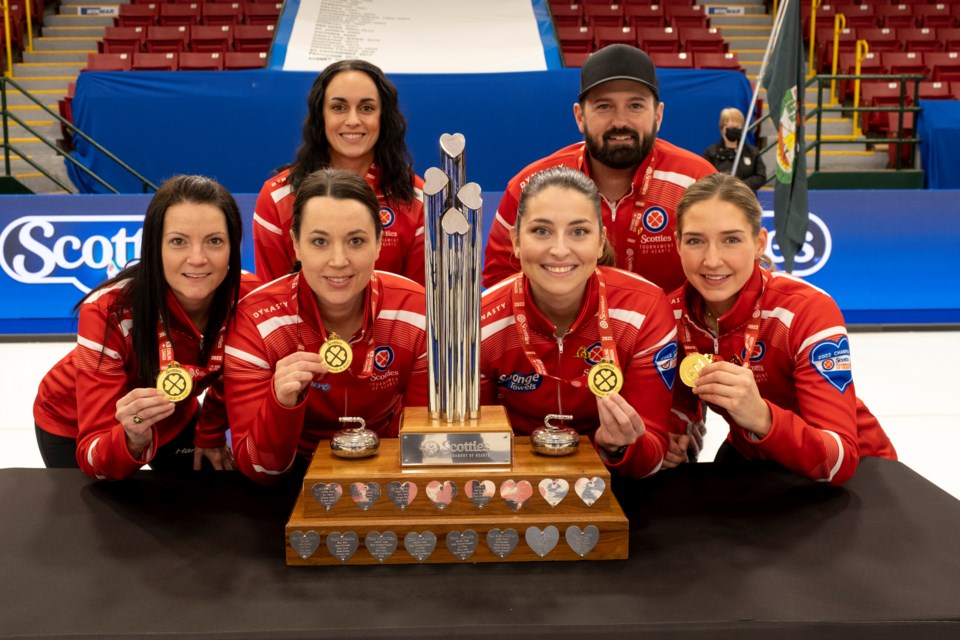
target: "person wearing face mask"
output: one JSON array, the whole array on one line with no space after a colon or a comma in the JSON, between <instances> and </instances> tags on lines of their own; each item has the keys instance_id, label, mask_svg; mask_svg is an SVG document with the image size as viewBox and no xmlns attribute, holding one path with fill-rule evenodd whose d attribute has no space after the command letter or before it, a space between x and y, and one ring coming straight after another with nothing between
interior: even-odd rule
<instances>
[{"instance_id":1,"label":"person wearing face mask","mask_svg":"<svg viewBox=\"0 0 960 640\"><path fill-rule=\"evenodd\" d=\"M703 156L721 173L732 174L733 165L738 145L743 133L743 128L745 121L744 115L739 109L731 107L721 110L719 124L721 139L706 149ZM742 180L755 192L767 182L766 169L759 150L755 145L744 144L739 164L735 175Z\"/></svg>"},{"instance_id":2,"label":"person wearing face mask","mask_svg":"<svg viewBox=\"0 0 960 640\"><path fill-rule=\"evenodd\" d=\"M521 193L531 176L547 168L565 166L581 171L593 180L600 192L604 228L615 253L617 267L640 275L668 292L681 285L683 275L675 245L672 240L675 229L675 207L686 188L701 177L715 172L714 168L701 157L657 137L664 115L655 65L643 50L624 44L613 44L593 52L581 67L579 101L573 105L573 113L583 139L529 165L511 179L502 198L490 231L484 259L483 286L489 287L519 271L521 264L514 254L510 236L515 223Z\"/></svg>"}]
</instances>

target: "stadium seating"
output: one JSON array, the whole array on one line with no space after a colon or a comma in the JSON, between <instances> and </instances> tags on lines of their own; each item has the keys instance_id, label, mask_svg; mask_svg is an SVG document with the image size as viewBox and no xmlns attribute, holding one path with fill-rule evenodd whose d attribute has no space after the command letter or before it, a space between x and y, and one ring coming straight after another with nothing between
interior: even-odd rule
<instances>
[{"instance_id":1,"label":"stadium seating","mask_svg":"<svg viewBox=\"0 0 960 640\"><path fill-rule=\"evenodd\" d=\"M677 52L655 51L650 53L651 60L657 68L694 68L694 63L693 56L685 52Z\"/></svg>"}]
</instances>

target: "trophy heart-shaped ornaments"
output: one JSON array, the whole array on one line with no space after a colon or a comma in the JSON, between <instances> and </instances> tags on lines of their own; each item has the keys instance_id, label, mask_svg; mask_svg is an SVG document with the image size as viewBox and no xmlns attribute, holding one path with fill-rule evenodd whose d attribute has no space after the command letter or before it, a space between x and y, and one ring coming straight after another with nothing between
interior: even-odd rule
<instances>
[{"instance_id":1,"label":"trophy heart-shaped ornaments","mask_svg":"<svg viewBox=\"0 0 960 640\"><path fill-rule=\"evenodd\" d=\"M524 479L519 482L509 479L501 484L500 491L500 495L513 511L519 511L527 500L532 496L533 492L531 484Z\"/></svg>"},{"instance_id":2,"label":"trophy heart-shaped ornaments","mask_svg":"<svg viewBox=\"0 0 960 640\"><path fill-rule=\"evenodd\" d=\"M429 500L439 509L444 509L452 503L457 494L456 485L451 481L440 482L438 481L432 481L426 485L426 493Z\"/></svg>"},{"instance_id":3,"label":"trophy heart-shaped ornaments","mask_svg":"<svg viewBox=\"0 0 960 640\"><path fill-rule=\"evenodd\" d=\"M309 531L305 532L295 531L290 535L289 542L291 547L301 558L305 560L311 557L316 551L320 544L320 535L315 531Z\"/></svg>"},{"instance_id":4,"label":"trophy heart-shaped ornaments","mask_svg":"<svg viewBox=\"0 0 960 640\"><path fill-rule=\"evenodd\" d=\"M388 497L398 508L402 510L406 509L418 494L418 489L416 484L408 481L402 482L393 481L387 484L387 493Z\"/></svg>"},{"instance_id":5,"label":"trophy heart-shaped ornaments","mask_svg":"<svg viewBox=\"0 0 960 640\"><path fill-rule=\"evenodd\" d=\"M544 499L551 507L555 507L565 498L569 491L569 482L563 478L555 479L544 478L538 485L539 492Z\"/></svg>"}]
</instances>

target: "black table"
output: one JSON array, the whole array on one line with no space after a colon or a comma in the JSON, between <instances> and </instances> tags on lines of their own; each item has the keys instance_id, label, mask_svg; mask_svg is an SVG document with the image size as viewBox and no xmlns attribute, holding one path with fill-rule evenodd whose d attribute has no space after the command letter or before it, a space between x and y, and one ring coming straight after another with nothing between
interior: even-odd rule
<instances>
[{"instance_id":1,"label":"black table","mask_svg":"<svg viewBox=\"0 0 960 640\"><path fill-rule=\"evenodd\" d=\"M632 524L629 561L382 566L286 567L282 531L292 502L288 491L259 488L234 472L171 476L146 471L125 482L92 481L75 470L0 469L0 636L4 638L48 637L387 638L596 638L960 638L960 503L900 463L866 458L853 480L841 489L812 483L770 466L687 465L642 481L618 482L616 490Z\"/></svg>"}]
</instances>

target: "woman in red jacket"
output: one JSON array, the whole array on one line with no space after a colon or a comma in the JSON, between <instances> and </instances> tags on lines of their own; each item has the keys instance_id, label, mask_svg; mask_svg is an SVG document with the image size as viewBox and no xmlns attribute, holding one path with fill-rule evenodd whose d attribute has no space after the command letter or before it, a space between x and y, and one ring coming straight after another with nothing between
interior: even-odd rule
<instances>
[{"instance_id":1,"label":"woman in red jacket","mask_svg":"<svg viewBox=\"0 0 960 640\"><path fill-rule=\"evenodd\" d=\"M878 421L856 397L847 331L840 310L829 295L791 275L770 272L760 265L767 241L767 232L761 225L762 210L752 190L740 180L724 173L705 177L689 187L678 206L677 243L687 283L670 296L678 322L678 337L682 348L680 378L692 386L677 384L674 417L683 416L666 461L668 467L682 461L690 439L689 430L701 426L702 403L707 403L726 420L731 430L716 460L744 459L773 461L814 480L840 484L852 477L861 456L897 457Z\"/></svg>"},{"instance_id":2,"label":"woman in red jacket","mask_svg":"<svg viewBox=\"0 0 960 640\"><path fill-rule=\"evenodd\" d=\"M659 470L666 447L671 397L676 361L675 323L662 290L636 274L597 265L612 253L606 243L598 189L585 174L567 167L555 167L533 175L522 193L512 237L514 252L523 270L484 292L481 313L481 401L504 404L515 433L530 434L550 414L571 414L569 426L591 437L605 463L625 476L641 477ZM612 374L622 379L619 393L590 382L602 362L617 368Z\"/></svg>"},{"instance_id":3,"label":"woman in red jacket","mask_svg":"<svg viewBox=\"0 0 960 640\"><path fill-rule=\"evenodd\" d=\"M427 399L427 379L424 288L408 279L373 269L380 252L383 229L375 193L361 177L349 171L326 169L307 176L298 189L292 209L292 242L302 270L271 282L244 298L238 309L236 322L226 346L225 384L234 455L238 469L259 483L272 484L285 477L302 477L319 441L330 437L344 426L337 421L342 417L363 417L367 427L382 437L396 437L403 405L424 406ZM348 343L353 359L341 359L332 370L319 354L324 345L337 344L342 353Z\"/></svg>"},{"instance_id":4,"label":"woman in red jacket","mask_svg":"<svg viewBox=\"0 0 960 640\"><path fill-rule=\"evenodd\" d=\"M121 479L148 463L154 469L197 469L204 454L216 468L230 468L223 403L218 392L226 330L241 291L241 252L242 220L235 200L223 186L202 176L177 176L163 183L149 203L143 225L140 260L93 290L79 305L78 345L43 378L33 407L39 444L46 466L77 466L96 478ZM197 396L208 390L202 409Z\"/></svg>"},{"instance_id":5,"label":"woman in red jacket","mask_svg":"<svg viewBox=\"0 0 960 640\"><path fill-rule=\"evenodd\" d=\"M257 275L266 282L290 273L297 261L290 235L292 210L295 194L306 176L319 169L332 168L349 170L364 178L376 193L383 232L377 269L403 275L423 285L424 270L422 179L415 175L411 157L405 142L406 122L399 108L397 90L378 67L363 60L343 60L330 65L316 78L308 98L308 114L303 125L303 142L293 163L263 185L256 204L253 231Z\"/></svg>"}]
</instances>

